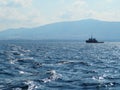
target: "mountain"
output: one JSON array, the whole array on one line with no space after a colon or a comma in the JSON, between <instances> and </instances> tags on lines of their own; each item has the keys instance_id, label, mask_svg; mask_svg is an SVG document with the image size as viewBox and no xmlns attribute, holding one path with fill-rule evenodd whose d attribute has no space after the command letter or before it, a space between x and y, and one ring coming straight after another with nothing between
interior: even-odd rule
<instances>
[{"instance_id":1,"label":"mountain","mask_svg":"<svg viewBox=\"0 0 120 90\"><path fill-rule=\"evenodd\" d=\"M74 21L68 22L62 22L50 24L34 28L27 28L11 29L3 31L0 32L0 38L1 40L14 39L22 39L37 40L52 39L69 40L83 40L87 39L92 35L98 39L103 40L120 40L120 22L111 22L95 20L91 19L87 19L87 20Z\"/></svg>"}]
</instances>

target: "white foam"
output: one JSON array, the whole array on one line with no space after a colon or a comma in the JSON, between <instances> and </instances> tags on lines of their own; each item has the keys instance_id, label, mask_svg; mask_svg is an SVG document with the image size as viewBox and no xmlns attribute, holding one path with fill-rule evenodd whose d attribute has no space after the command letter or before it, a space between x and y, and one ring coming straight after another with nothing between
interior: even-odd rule
<instances>
[{"instance_id":1,"label":"white foam","mask_svg":"<svg viewBox=\"0 0 120 90\"><path fill-rule=\"evenodd\" d=\"M51 70L46 72L49 74L51 74L51 76L47 78L42 79L43 82L46 83L51 81L56 80L62 77L62 75L57 73L56 72L55 70Z\"/></svg>"},{"instance_id":2,"label":"white foam","mask_svg":"<svg viewBox=\"0 0 120 90\"><path fill-rule=\"evenodd\" d=\"M14 60L10 60L10 64L15 64L15 61Z\"/></svg>"},{"instance_id":3,"label":"white foam","mask_svg":"<svg viewBox=\"0 0 120 90\"><path fill-rule=\"evenodd\" d=\"M29 86L27 90L34 90L38 88L38 87L34 81L28 81L24 83L27 84Z\"/></svg>"},{"instance_id":4,"label":"white foam","mask_svg":"<svg viewBox=\"0 0 120 90\"><path fill-rule=\"evenodd\" d=\"M24 74L26 72L22 71L19 71L20 74Z\"/></svg>"}]
</instances>

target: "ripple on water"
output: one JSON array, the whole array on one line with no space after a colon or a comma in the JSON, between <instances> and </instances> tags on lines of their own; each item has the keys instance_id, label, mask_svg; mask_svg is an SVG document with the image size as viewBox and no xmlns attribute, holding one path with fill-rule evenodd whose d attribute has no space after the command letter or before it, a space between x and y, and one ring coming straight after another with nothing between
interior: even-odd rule
<instances>
[{"instance_id":1,"label":"ripple on water","mask_svg":"<svg viewBox=\"0 0 120 90\"><path fill-rule=\"evenodd\" d=\"M59 90L91 90L110 90L108 89L115 90L119 90L120 88L120 66L119 68L120 64L119 58L120 54L120 43L98 44L88 44L77 42L41 42L29 41L25 42L21 41L12 41L7 42L4 42L4 44L0 43L0 62L1 60L0 67L1 65L0 72L0 90Z\"/></svg>"},{"instance_id":2,"label":"ripple on water","mask_svg":"<svg viewBox=\"0 0 120 90\"><path fill-rule=\"evenodd\" d=\"M41 80L45 83L49 82L55 80L56 80L62 77L62 75L55 72L57 71L54 70L50 70L46 72L46 74L48 77Z\"/></svg>"}]
</instances>

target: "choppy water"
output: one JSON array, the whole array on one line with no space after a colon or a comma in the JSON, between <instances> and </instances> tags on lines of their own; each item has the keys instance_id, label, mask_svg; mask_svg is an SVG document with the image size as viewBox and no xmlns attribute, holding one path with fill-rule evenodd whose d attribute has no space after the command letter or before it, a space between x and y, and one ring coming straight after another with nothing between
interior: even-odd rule
<instances>
[{"instance_id":1,"label":"choppy water","mask_svg":"<svg viewBox=\"0 0 120 90\"><path fill-rule=\"evenodd\" d=\"M107 42L103 44L88 44L76 41L66 41L68 42L62 41L11 41L0 41L0 90L120 90L120 43L116 42Z\"/></svg>"}]
</instances>

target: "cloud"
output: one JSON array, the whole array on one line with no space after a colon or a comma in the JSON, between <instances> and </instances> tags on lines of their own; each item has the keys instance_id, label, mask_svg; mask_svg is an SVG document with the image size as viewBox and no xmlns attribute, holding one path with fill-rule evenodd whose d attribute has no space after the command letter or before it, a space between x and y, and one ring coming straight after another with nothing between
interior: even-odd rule
<instances>
[{"instance_id":1,"label":"cloud","mask_svg":"<svg viewBox=\"0 0 120 90\"><path fill-rule=\"evenodd\" d=\"M74 20L83 19L89 17L90 17L91 13L91 11L88 6L88 5L85 0L75 0L74 3L73 3L67 7L64 11L60 13L60 18L65 19L63 20L68 19L66 20L70 19L68 20Z\"/></svg>"},{"instance_id":2,"label":"cloud","mask_svg":"<svg viewBox=\"0 0 120 90\"><path fill-rule=\"evenodd\" d=\"M33 27L42 25L46 23L47 21L46 22L45 18L41 13L41 12L36 11L33 9L34 10L31 9L29 13L28 11L26 12L25 13L18 8L11 8L5 7L7 8L0 8L0 13L1 11L0 15L0 19L2 19L0 22L0 28L1 30L9 28L13 28L26 27Z\"/></svg>"},{"instance_id":3,"label":"cloud","mask_svg":"<svg viewBox=\"0 0 120 90\"><path fill-rule=\"evenodd\" d=\"M28 11L26 10L29 10L30 5L31 7L32 1L33 0L0 0L0 18L8 20L18 20L16 21L21 20L19 21L23 20L27 20L29 17L26 15Z\"/></svg>"},{"instance_id":4,"label":"cloud","mask_svg":"<svg viewBox=\"0 0 120 90\"><path fill-rule=\"evenodd\" d=\"M15 28L24 27L33 27L42 25L55 22L77 20L89 18L93 18L102 20L113 21L120 21L120 14L119 7L116 8L115 5L112 4L112 2L116 3L115 0L103 0L91 2L88 0L62 0L58 2L56 0L55 3L56 4L50 3L50 7L48 3L48 8L47 6L40 4L43 2L44 4L48 2L40 0L1 0L0 1L0 30L10 28L17 27ZM53 2L54 2L54 0L50 1ZM40 3L36 6L37 3ZM39 7L39 4L41 5ZM40 1L38 2L36 1ZM114 10L113 8L114 6Z\"/></svg>"},{"instance_id":5,"label":"cloud","mask_svg":"<svg viewBox=\"0 0 120 90\"><path fill-rule=\"evenodd\" d=\"M112 0L105 0L109 3L112 3L114 1Z\"/></svg>"},{"instance_id":6,"label":"cloud","mask_svg":"<svg viewBox=\"0 0 120 90\"><path fill-rule=\"evenodd\" d=\"M32 1L34 0L0 0L0 6L17 6L24 7L28 7L32 5Z\"/></svg>"},{"instance_id":7,"label":"cloud","mask_svg":"<svg viewBox=\"0 0 120 90\"><path fill-rule=\"evenodd\" d=\"M18 4L24 7L28 7L32 5L32 0L12 0L13 3Z\"/></svg>"},{"instance_id":8,"label":"cloud","mask_svg":"<svg viewBox=\"0 0 120 90\"><path fill-rule=\"evenodd\" d=\"M97 12L92 12L92 17L96 19L107 21L120 21L120 17L119 14L120 16L120 11L115 10L117 11L111 11L113 10L109 11L105 12L106 11L102 12L99 12L95 11Z\"/></svg>"},{"instance_id":9,"label":"cloud","mask_svg":"<svg viewBox=\"0 0 120 90\"><path fill-rule=\"evenodd\" d=\"M7 5L8 1L7 3L7 0L0 0L0 5Z\"/></svg>"},{"instance_id":10,"label":"cloud","mask_svg":"<svg viewBox=\"0 0 120 90\"><path fill-rule=\"evenodd\" d=\"M46 23L47 21L44 15L42 15L41 11L35 8L32 8L32 0L0 0L0 20L1 18L0 23L0 30L3 30L8 28L12 28L27 27L33 27L42 25Z\"/></svg>"},{"instance_id":11,"label":"cloud","mask_svg":"<svg viewBox=\"0 0 120 90\"><path fill-rule=\"evenodd\" d=\"M80 7L86 5L86 2L83 0L76 0L73 4L73 6L75 6L79 7L80 5Z\"/></svg>"},{"instance_id":12,"label":"cloud","mask_svg":"<svg viewBox=\"0 0 120 90\"><path fill-rule=\"evenodd\" d=\"M17 8L14 8L10 7L12 8L8 7L1 7L0 10L1 14L0 12L0 18L8 20L18 20L16 21L26 20L27 18L28 17L24 15L24 13Z\"/></svg>"},{"instance_id":13,"label":"cloud","mask_svg":"<svg viewBox=\"0 0 120 90\"><path fill-rule=\"evenodd\" d=\"M58 16L59 19L57 20L62 20L66 21L73 20L77 20L89 18L97 19L107 21L120 21L120 15L119 17L120 13L119 8L112 9L114 8L112 7L116 7L112 4L113 0L106 0L106 2L100 1L96 3L89 3L88 1L82 0L74 0L72 4L67 6L64 11L61 11ZM109 6L110 5L112 6ZM99 7L96 7L97 6Z\"/></svg>"}]
</instances>

